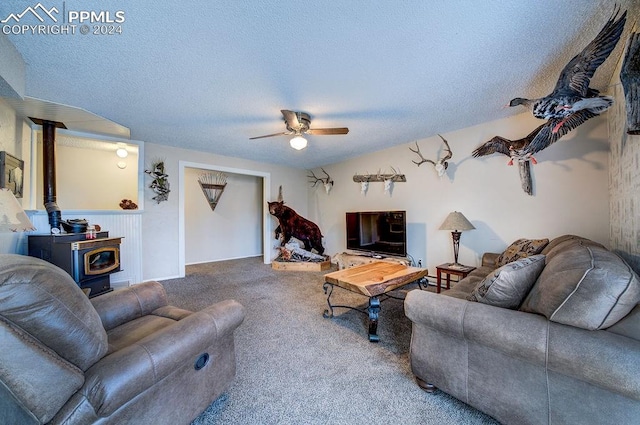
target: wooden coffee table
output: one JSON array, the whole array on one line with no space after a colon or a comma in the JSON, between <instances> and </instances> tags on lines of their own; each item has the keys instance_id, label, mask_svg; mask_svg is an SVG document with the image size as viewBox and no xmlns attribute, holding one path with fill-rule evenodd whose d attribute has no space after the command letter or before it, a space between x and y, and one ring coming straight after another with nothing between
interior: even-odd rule
<instances>
[{"instance_id":1,"label":"wooden coffee table","mask_svg":"<svg viewBox=\"0 0 640 425\"><path fill-rule=\"evenodd\" d=\"M386 262L373 262L334 272L325 275L324 291L327 296L328 309L324 310L323 317L328 318L334 317L333 308L346 308L362 312L369 315L369 341L378 343L377 327L380 308L380 297L402 299L389 294L389 292L400 288L410 283L417 281L422 290L421 280L429 273L427 269L405 266L405 265ZM369 298L368 308L366 310L351 306L341 305L332 305L330 300L334 286L365 296Z\"/></svg>"}]
</instances>

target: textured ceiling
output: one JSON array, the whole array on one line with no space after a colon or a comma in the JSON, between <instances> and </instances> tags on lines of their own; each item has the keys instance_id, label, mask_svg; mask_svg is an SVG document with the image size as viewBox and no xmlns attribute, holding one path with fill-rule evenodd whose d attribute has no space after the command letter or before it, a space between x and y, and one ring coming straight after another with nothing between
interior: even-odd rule
<instances>
[{"instance_id":1,"label":"textured ceiling","mask_svg":"<svg viewBox=\"0 0 640 425\"><path fill-rule=\"evenodd\" d=\"M129 128L134 139L303 168L310 168L523 112L520 108L502 108L513 96L538 97L550 93L563 66L597 34L614 10L614 2L605 0L522 0L362 1L323 0L312 2L265 0L257 2L195 0L170 4L141 0L65 1L65 10L124 11L122 34L110 35L79 34L67 35L8 35L27 64L26 95L82 108ZM249 137L285 131L281 108L310 113L313 128L349 126L348 136L308 136L309 146L300 152L289 148L287 136L253 140ZM631 12L620 44L594 77L592 87L605 90L630 31L640 13L638 0L624 0L616 2ZM0 1L0 21L37 1ZM63 1L41 1L44 6L63 8Z\"/></svg>"}]
</instances>

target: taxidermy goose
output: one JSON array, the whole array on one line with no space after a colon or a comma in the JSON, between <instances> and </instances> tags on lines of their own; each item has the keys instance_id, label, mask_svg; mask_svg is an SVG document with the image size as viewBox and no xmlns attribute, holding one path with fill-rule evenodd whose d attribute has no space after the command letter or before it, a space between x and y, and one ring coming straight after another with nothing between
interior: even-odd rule
<instances>
[{"instance_id":1,"label":"taxidermy goose","mask_svg":"<svg viewBox=\"0 0 640 425\"><path fill-rule=\"evenodd\" d=\"M500 136L496 136L473 151L472 156L477 157L489 155L495 153L501 153L511 158L507 164L507 165L512 166L514 161L525 161L530 160L534 164L538 163L532 155L532 153L525 153L524 148L528 146L538 133L546 124L542 124L525 137L517 140L510 140Z\"/></svg>"},{"instance_id":2,"label":"taxidermy goose","mask_svg":"<svg viewBox=\"0 0 640 425\"><path fill-rule=\"evenodd\" d=\"M564 67L552 93L544 97L537 99L514 98L510 101L509 106L516 106L521 105L531 108L534 116L541 119L559 119L551 130L552 133L557 133L573 113L585 110L597 115L607 110L613 103L613 98L606 96L600 96L597 90L589 88L590 80L599 66L605 61L616 45L622 33L626 20L626 10L618 19L619 9L615 12L597 36L577 55Z\"/></svg>"},{"instance_id":3,"label":"taxidermy goose","mask_svg":"<svg viewBox=\"0 0 640 425\"><path fill-rule=\"evenodd\" d=\"M538 164L533 154L542 150L554 143L569 132L597 114L587 109L583 109L576 112L565 118L554 118L539 126L524 138L513 141L500 136L496 136L473 151L473 157L477 157L489 155L495 153L501 153L510 157L510 160L507 165L513 165L514 161L522 162L530 160L534 164ZM556 132L552 130L557 127L559 128ZM560 124L563 120L565 124Z\"/></svg>"}]
</instances>

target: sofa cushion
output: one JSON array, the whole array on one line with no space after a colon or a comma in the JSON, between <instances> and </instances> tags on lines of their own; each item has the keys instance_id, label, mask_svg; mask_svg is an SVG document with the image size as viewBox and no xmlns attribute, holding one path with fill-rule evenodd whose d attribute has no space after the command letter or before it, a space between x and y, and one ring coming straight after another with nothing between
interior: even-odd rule
<instances>
[{"instance_id":1,"label":"sofa cushion","mask_svg":"<svg viewBox=\"0 0 640 425\"><path fill-rule=\"evenodd\" d=\"M498 258L496 262L496 266L499 267L522 258L541 253L541 252L549 242L549 239L518 239L511 244Z\"/></svg>"},{"instance_id":2,"label":"sofa cushion","mask_svg":"<svg viewBox=\"0 0 640 425\"><path fill-rule=\"evenodd\" d=\"M628 314L640 300L640 279L623 259L594 241L576 239L566 242L550 251L546 258L546 266L521 307L521 311L542 314L551 321L590 330L603 329L613 325Z\"/></svg>"},{"instance_id":3,"label":"sofa cushion","mask_svg":"<svg viewBox=\"0 0 640 425\"><path fill-rule=\"evenodd\" d=\"M554 238L548 243L540 253L546 255L546 259L547 263L557 254L568 248L569 246L577 244L596 246L606 249L604 246L596 242L583 237L578 236L574 235L565 235Z\"/></svg>"},{"instance_id":4,"label":"sofa cushion","mask_svg":"<svg viewBox=\"0 0 640 425\"><path fill-rule=\"evenodd\" d=\"M532 255L507 264L490 273L486 278L479 282L467 299L471 301L477 301L486 304L504 308L517 309L525 298L533 285L545 266L545 255Z\"/></svg>"}]
</instances>

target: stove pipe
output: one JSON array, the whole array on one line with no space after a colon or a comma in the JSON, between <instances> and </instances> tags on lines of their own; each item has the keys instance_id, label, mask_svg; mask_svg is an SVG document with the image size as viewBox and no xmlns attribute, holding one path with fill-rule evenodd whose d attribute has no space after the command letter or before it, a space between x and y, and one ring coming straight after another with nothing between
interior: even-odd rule
<instances>
[{"instance_id":1,"label":"stove pipe","mask_svg":"<svg viewBox=\"0 0 640 425\"><path fill-rule=\"evenodd\" d=\"M45 120L39 120L42 126L43 134L43 203L48 215L49 222L52 232L54 228L60 230L61 211L56 202L56 179L55 140L56 126L64 125L57 122Z\"/></svg>"}]
</instances>

